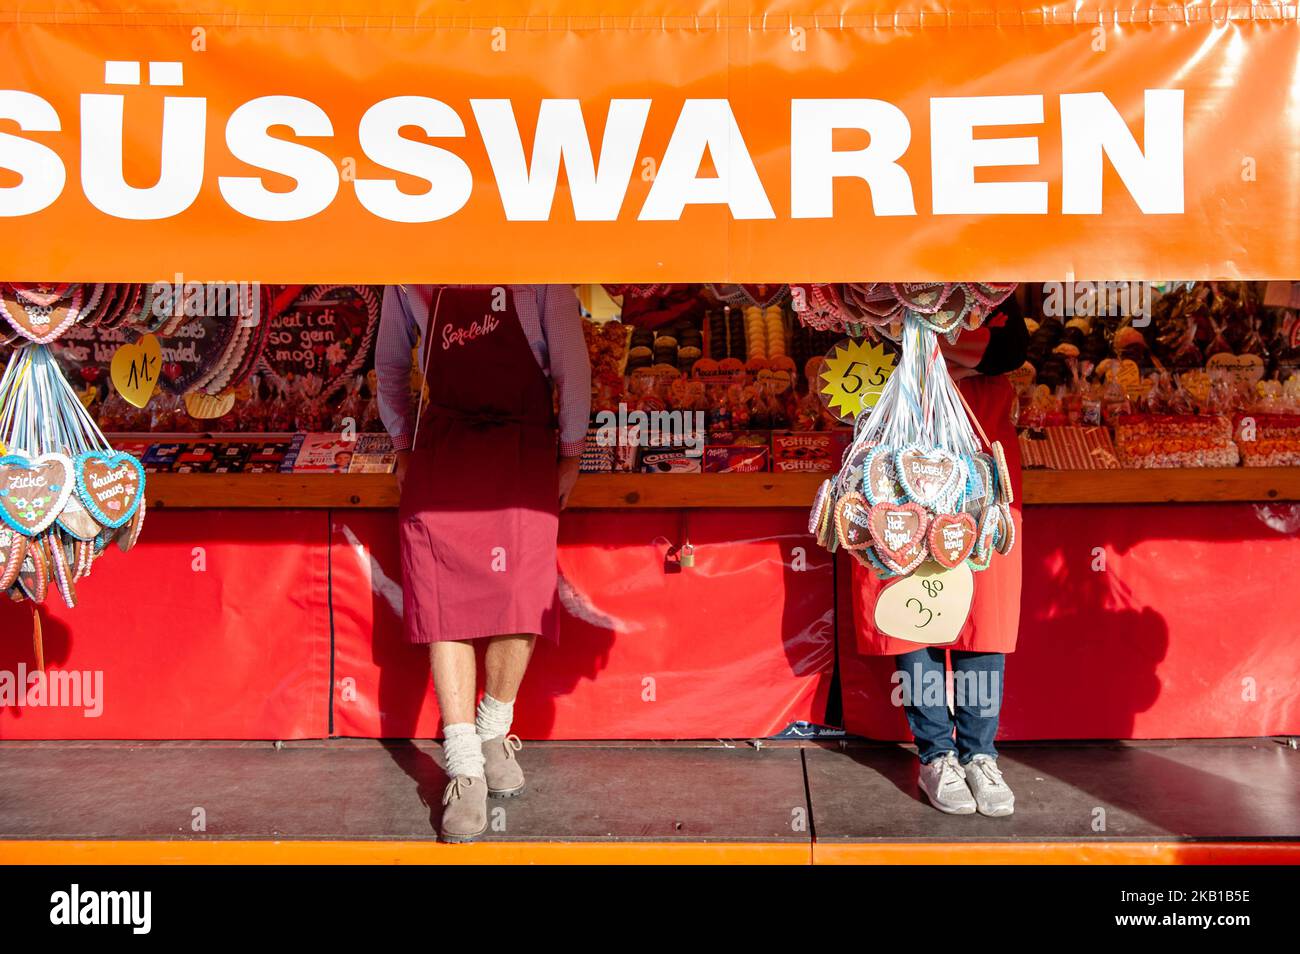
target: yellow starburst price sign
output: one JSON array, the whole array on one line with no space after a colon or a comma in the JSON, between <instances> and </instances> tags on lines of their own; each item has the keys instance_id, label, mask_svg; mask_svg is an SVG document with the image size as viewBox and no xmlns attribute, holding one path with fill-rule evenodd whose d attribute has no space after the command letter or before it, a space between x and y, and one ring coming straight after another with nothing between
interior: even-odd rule
<instances>
[{"instance_id":1,"label":"yellow starburst price sign","mask_svg":"<svg viewBox=\"0 0 1300 954\"><path fill-rule=\"evenodd\" d=\"M877 403L896 362L895 356L884 349L883 344L846 338L828 352L820 375L821 386L819 394L828 407L841 421L850 422L862 411L868 411Z\"/></svg>"}]
</instances>

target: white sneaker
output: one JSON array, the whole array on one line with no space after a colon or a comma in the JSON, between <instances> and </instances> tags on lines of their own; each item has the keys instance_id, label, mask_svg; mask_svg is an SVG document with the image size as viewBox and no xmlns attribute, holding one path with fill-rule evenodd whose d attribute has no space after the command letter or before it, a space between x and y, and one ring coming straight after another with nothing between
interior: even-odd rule
<instances>
[{"instance_id":1,"label":"white sneaker","mask_svg":"<svg viewBox=\"0 0 1300 954\"><path fill-rule=\"evenodd\" d=\"M960 765L955 754L950 752L921 766L919 776L919 786L933 806L943 812L951 814L971 814L977 811L977 803L966 783L966 772Z\"/></svg>"},{"instance_id":2,"label":"white sneaker","mask_svg":"<svg viewBox=\"0 0 1300 954\"><path fill-rule=\"evenodd\" d=\"M974 756L965 767L965 777L980 813L987 816L998 817L1011 815L1014 810L1014 793L1005 781L995 758L982 754Z\"/></svg>"}]
</instances>

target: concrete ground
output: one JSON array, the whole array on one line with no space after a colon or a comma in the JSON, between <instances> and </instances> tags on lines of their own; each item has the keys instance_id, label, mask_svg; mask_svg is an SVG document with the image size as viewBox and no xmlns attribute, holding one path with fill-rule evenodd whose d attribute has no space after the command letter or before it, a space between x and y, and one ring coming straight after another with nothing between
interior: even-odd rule
<instances>
[{"instance_id":1,"label":"concrete ground","mask_svg":"<svg viewBox=\"0 0 1300 954\"><path fill-rule=\"evenodd\" d=\"M917 795L915 756L902 746L864 742L529 743L521 754L529 790L520 798L490 802L491 824L484 843L513 847L496 860L559 860L556 846L604 846L584 860L652 860L651 846L690 861L688 849L704 851L703 860L977 861L986 860L1300 860L1300 752L1275 739L1141 743L1004 744L1000 763L1018 798L1013 817L944 816ZM147 845L169 845L167 860L202 860L205 844L226 843L224 860L240 860L235 845L262 844L247 860L274 860L267 845L316 844L327 859L332 845L384 844L383 860L448 860L431 853L445 780L436 743L334 740L275 744L252 742L0 742L0 861L48 856L99 861L118 843L138 845L134 860L153 858Z\"/></svg>"}]
</instances>

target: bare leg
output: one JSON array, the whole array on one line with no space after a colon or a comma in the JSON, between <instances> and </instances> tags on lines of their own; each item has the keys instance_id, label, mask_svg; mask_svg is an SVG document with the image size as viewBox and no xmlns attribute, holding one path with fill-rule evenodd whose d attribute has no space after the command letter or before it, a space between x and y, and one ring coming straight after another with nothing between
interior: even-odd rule
<instances>
[{"instance_id":1,"label":"bare leg","mask_svg":"<svg viewBox=\"0 0 1300 954\"><path fill-rule=\"evenodd\" d=\"M434 685L444 725L474 722L476 699L476 660L473 644L469 641L443 641L432 643L430 647L430 659Z\"/></svg>"},{"instance_id":2,"label":"bare leg","mask_svg":"<svg viewBox=\"0 0 1300 954\"><path fill-rule=\"evenodd\" d=\"M529 634L490 636L485 654L486 692L502 703L514 703L536 641L536 636Z\"/></svg>"}]
</instances>

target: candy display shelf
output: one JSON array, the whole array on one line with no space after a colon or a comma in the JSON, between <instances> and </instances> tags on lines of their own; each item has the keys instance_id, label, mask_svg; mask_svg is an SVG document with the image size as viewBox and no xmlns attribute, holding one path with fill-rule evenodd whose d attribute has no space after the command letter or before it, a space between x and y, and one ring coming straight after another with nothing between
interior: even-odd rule
<instances>
[{"instance_id":1,"label":"candy display shelf","mask_svg":"<svg viewBox=\"0 0 1300 954\"><path fill-rule=\"evenodd\" d=\"M1064 504L1129 504L1254 501L1300 501L1300 467L1286 468L1214 468L1178 470L1026 471L1023 476L1023 502L1029 505ZM147 497L150 508L233 508L237 509L388 508L397 507L396 479L390 475L276 474L155 474L148 475ZM755 473L654 475L632 474L588 474L581 476L570 504L574 509L727 508L807 508L824 474Z\"/></svg>"}]
</instances>

